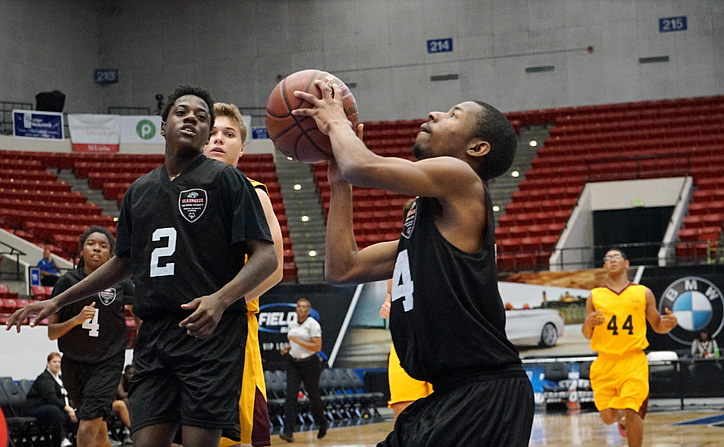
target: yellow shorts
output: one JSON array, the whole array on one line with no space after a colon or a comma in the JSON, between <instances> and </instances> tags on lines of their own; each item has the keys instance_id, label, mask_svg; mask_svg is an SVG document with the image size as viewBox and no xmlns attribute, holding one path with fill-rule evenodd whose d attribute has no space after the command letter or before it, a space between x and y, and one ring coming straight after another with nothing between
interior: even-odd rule
<instances>
[{"instance_id":1,"label":"yellow shorts","mask_svg":"<svg viewBox=\"0 0 724 447\"><path fill-rule=\"evenodd\" d=\"M433 389L430 383L421 381L411 378L401 366L394 345L392 345L389 359L388 370L388 377L391 397L388 406L402 402L411 402L426 397L432 393Z\"/></svg>"},{"instance_id":2,"label":"yellow shorts","mask_svg":"<svg viewBox=\"0 0 724 447\"><path fill-rule=\"evenodd\" d=\"M617 409L631 409L637 412L644 401L649 395L649 374L647 358L642 350L622 355L615 355L600 353L591 366L590 373L591 385L594 392L594 400L596 408L600 411L608 408Z\"/></svg>"}]
</instances>

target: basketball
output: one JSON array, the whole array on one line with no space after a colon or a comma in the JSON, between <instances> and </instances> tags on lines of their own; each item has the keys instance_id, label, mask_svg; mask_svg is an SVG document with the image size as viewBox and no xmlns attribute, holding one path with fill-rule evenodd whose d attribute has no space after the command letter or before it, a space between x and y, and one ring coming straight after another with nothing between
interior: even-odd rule
<instances>
[{"instance_id":1,"label":"basketball","mask_svg":"<svg viewBox=\"0 0 724 447\"><path fill-rule=\"evenodd\" d=\"M310 103L294 96L294 91L305 91L321 99L323 92L314 84L314 80L324 80L328 85L335 84L341 87L344 111L349 121L356 127L358 119L358 113L355 99L349 89L339 78L324 71L310 69L292 73L281 81L272 91L267 101L265 117L266 125L269 136L278 150L295 160L307 163L314 163L334 158L329 137L323 134L317 127L313 118L306 116L295 116L290 112L299 108L312 108Z\"/></svg>"}]
</instances>

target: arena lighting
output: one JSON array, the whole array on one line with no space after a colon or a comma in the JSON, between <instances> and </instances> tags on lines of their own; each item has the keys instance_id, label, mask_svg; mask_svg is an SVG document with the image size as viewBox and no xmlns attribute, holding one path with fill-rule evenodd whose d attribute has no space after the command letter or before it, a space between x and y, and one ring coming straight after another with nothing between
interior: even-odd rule
<instances>
[{"instance_id":1,"label":"arena lighting","mask_svg":"<svg viewBox=\"0 0 724 447\"><path fill-rule=\"evenodd\" d=\"M308 252L310 257L315 257L317 255L316 251L312 250Z\"/></svg>"},{"instance_id":2,"label":"arena lighting","mask_svg":"<svg viewBox=\"0 0 724 447\"><path fill-rule=\"evenodd\" d=\"M498 212L500 209L498 205L494 205L493 207L493 211L496 212Z\"/></svg>"},{"instance_id":3,"label":"arena lighting","mask_svg":"<svg viewBox=\"0 0 724 447\"><path fill-rule=\"evenodd\" d=\"M511 176L515 178L519 177L519 175L520 175L518 171L512 171Z\"/></svg>"},{"instance_id":4,"label":"arena lighting","mask_svg":"<svg viewBox=\"0 0 724 447\"><path fill-rule=\"evenodd\" d=\"M299 184L295 184L293 188L295 188L293 189L297 191L301 190L301 185Z\"/></svg>"},{"instance_id":5,"label":"arena lighting","mask_svg":"<svg viewBox=\"0 0 724 447\"><path fill-rule=\"evenodd\" d=\"M118 217L114 217L113 219L115 223L116 222L119 220Z\"/></svg>"},{"instance_id":6,"label":"arena lighting","mask_svg":"<svg viewBox=\"0 0 724 447\"><path fill-rule=\"evenodd\" d=\"M306 222L309 221L309 217L305 215L301 217L302 222Z\"/></svg>"},{"instance_id":7,"label":"arena lighting","mask_svg":"<svg viewBox=\"0 0 724 447\"><path fill-rule=\"evenodd\" d=\"M287 157L288 160L292 161L295 160L291 157Z\"/></svg>"},{"instance_id":8,"label":"arena lighting","mask_svg":"<svg viewBox=\"0 0 724 447\"><path fill-rule=\"evenodd\" d=\"M532 147L536 147L537 145L537 141L535 140L531 140L529 144Z\"/></svg>"}]
</instances>

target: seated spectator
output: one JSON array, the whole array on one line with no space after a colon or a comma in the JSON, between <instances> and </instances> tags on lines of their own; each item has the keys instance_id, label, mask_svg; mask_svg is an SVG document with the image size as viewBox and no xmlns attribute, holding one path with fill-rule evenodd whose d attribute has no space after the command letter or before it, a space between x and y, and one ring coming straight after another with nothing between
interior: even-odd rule
<instances>
[{"instance_id":1,"label":"seated spectator","mask_svg":"<svg viewBox=\"0 0 724 447\"><path fill-rule=\"evenodd\" d=\"M53 447L66 447L72 445L68 435L76 432L78 419L73 408L69 405L68 394L63 385L60 375L61 363L61 354L54 352L48 356L46 370L37 377L28 393L25 408L27 415L37 418L41 424L49 426L52 431Z\"/></svg>"},{"instance_id":2,"label":"seated spectator","mask_svg":"<svg viewBox=\"0 0 724 447\"><path fill-rule=\"evenodd\" d=\"M39 262L37 266L40 270L41 280L41 285L46 286L54 286L59 278L60 274L55 263L52 258L50 250L48 248L44 248L43 257Z\"/></svg>"},{"instance_id":3,"label":"seated spectator","mask_svg":"<svg viewBox=\"0 0 724 447\"><path fill-rule=\"evenodd\" d=\"M125 427L123 445L132 444L132 442L130 435L130 423L128 393L130 379L135 374L135 370L131 364L125 366L123 375L119 383L116 398L112 407L118 414Z\"/></svg>"},{"instance_id":4,"label":"seated spectator","mask_svg":"<svg viewBox=\"0 0 724 447\"><path fill-rule=\"evenodd\" d=\"M701 331L698 337L692 342L691 351L691 356L695 358L714 358L719 357L719 349L716 340L711 339L710 334L706 331Z\"/></svg>"}]
</instances>

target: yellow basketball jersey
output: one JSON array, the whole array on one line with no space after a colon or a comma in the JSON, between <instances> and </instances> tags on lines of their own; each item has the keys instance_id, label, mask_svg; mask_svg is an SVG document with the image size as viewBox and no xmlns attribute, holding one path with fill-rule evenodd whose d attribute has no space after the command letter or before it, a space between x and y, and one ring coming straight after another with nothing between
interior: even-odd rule
<instances>
[{"instance_id":1,"label":"yellow basketball jersey","mask_svg":"<svg viewBox=\"0 0 724 447\"><path fill-rule=\"evenodd\" d=\"M250 315L259 313L259 299L258 298L246 303L248 312ZM249 180L254 188L262 189L267 195L269 194L268 190L265 184L251 179Z\"/></svg>"},{"instance_id":2,"label":"yellow basketball jersey","mask_svg":"<svg viewBox=\"0 0 724 447\"><path fill-rule=\"evenodd\" d=\"M600 353L621 355L628 352L646 349L649 344L646 337L647 330L646 323L646 286L631 284L618 294L607 287L596 288L592 290L592 298L594 310L602 312L605 317L605 323L594 328L591 340L591 348Z\"/></svg>"}]
</instances>

